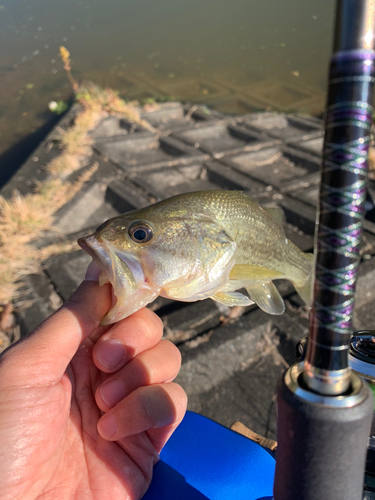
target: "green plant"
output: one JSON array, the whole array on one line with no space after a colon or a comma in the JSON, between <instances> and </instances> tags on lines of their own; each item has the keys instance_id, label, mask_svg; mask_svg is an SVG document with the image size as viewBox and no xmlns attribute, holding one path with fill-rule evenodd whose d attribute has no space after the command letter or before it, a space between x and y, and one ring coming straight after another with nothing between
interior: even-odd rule
<instances>
[{"instance_id":1,"label":"green plant","mask_svg":"<svg viewBox=\"0 0 375 500\"><path fill-rule=\"evenodd\" d=\"M61 100L57 101L51 101L49 104L49 109L56 114L59 115L65 112L68 108L68 104Z\"/></svg>"}]
</instances>

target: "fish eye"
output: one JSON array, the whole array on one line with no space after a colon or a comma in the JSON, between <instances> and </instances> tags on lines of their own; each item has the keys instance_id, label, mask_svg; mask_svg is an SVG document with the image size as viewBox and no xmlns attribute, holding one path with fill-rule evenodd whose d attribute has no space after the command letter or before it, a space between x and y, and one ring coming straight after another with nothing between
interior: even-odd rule
<instances>
[{"instance_id":1,"label":"fish eye","mask_svg":"<svg viewBox=\"0 0 375 500\"><path fill-rule=\"evenodd\" d=\"M150 241L153 236L153 231L151 227L145 224L135 223L137 224L135 224L129 228L129 235L134 242L139 243L144 243Z\"/></svg>"}]
</instances>

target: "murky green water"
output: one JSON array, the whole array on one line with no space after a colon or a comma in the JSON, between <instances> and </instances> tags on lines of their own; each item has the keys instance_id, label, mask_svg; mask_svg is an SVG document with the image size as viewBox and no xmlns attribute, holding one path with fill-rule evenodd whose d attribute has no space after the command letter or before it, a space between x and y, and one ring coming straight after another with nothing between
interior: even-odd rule
<instances>
[{"instance_id":1,"label":"murky green water","mask_svg":"<svg viewBox=\"0 0 375 500\"><path fill-rule=\"evenodd\" d=\"M51 116L48 106L49 101L69 98L71 90L58 55L59 45L65 45L71 53L74 77L79 81L87 79L116 88L126 97L168 96L208 103L220 110L235 113L268 108L317 114L323 110L327 66L331 48L334 0L157 0L98 0L0 0L0 155L45 123Z\"/></svg>"}]
</instances>

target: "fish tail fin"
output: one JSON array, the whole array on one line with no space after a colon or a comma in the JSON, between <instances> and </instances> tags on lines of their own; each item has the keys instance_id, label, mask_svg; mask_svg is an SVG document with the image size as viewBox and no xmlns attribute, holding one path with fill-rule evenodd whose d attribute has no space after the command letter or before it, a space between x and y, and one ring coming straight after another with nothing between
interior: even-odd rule
<instances>
[{"instance_id":1,"label":"fish tail fin","mask_svg":"<svg viewBox=\"0 0 375 500\"><path fill-rule=\"evenodd\" d=\"M305 253L305 256L309 259L310 263L310 271L307 278L303 281L293 282L293 284L299 296L304 301L306 305L311 306L312 300L312 280L314 272L314 254Z\"/></svg>"}]
</instances>

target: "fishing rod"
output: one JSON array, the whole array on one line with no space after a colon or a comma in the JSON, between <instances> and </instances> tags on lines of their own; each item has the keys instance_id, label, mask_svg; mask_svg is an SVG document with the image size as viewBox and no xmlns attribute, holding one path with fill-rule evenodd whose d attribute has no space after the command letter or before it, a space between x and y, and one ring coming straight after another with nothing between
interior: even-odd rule
<instances>
[{"instance_id":1,"label":"fishing rod","mask_svg":"<svg viewBox=\"0 0 375 500\"><path fill-rule=\"evenodd\" d=\"M360 256L359 250L362 227L368 168L367 159L373 110L374 72L374 28L375 0L337 0L333 52L330 65L321 176L320 196L315 247L316 257L315 278L307 352L304 361L290 367L279 382L277 390L278 408L278 443L274 493L274 500L362 500L366 448L374 407L372 395L366 383L349 368L348 352L352 328L352 318L356 280Z\"/></svg>"}]
</instances>

